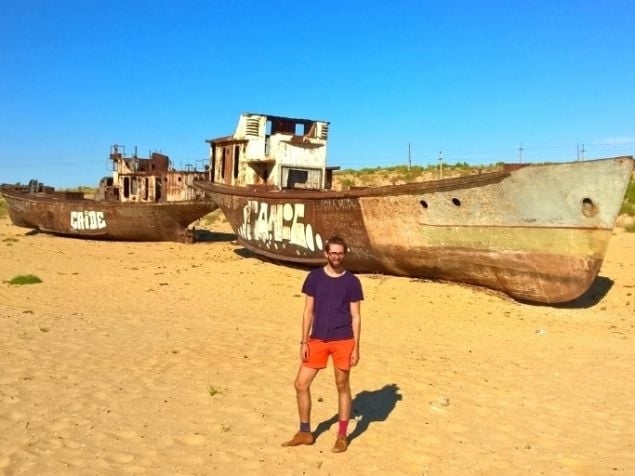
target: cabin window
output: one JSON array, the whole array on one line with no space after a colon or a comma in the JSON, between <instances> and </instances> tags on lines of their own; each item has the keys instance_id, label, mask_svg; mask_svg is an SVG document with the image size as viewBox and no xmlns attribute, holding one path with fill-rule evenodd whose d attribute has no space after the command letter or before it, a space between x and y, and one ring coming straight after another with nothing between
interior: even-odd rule
<instances>
[{"instance_id":1,"label":"cabin window","mask_svg":"<svg viewBox=\"0 0 635 476\"><path fill-rule=\"evenodd\" d=\"M271 120L267 120L266 125L266 136L270 136L272 133L272 124Z\"/></svg>"},{"instance_id":2,"label":"cabin window","mask_svg":"<svg viewBox=\"0 0 635 476\"><path fill-rule=\"evenodd\" d=\"M129 177L124 177L123 180L123 194L124 198L129 198L130 194L130 181Z\"/></svg>"},{"instance_id":3,"label":"cabin window","mask_svg":"<svg viewBox=\"0 0 635 476\"><path fill-rule=\"evenodd\" d=\"M295 125L294 134L297 136L304 136L305 134L305 125L301 123L296 123Z\"/></svg>"},{"instance_id":4,"label":"cabin window","mask_svg":"<svg viewBox=\"0 0 635 476\"><path fill-rule=\"evenodd\" d=\"M223 147L222 149L221 166L221 177L222 177L225 182L226 180L225 168L226 166L226 151L227 153L226 147Z\"/></svg>"},{"instance_id":5,"label":"cabin window","mask_svg":"<svg viewBox=\"0 0 635 476\"><path fill-rule=\"evenodd\" d=\"M234 159L233 175L236 180L238 178L239 170L239 168L240 146L236 145L234 148L234 154L233 161Z\"/></svg>"},{"instance_id":6,"label":"cabin window","mask_svg":"<svg viewBox=\"0 0 635 476\"><path fill-rule=\"evenodd\" d=\"M149 192L149 179L146 177L144 180L144 192L143 190L144 197L144 201L146 201L148 200Z\"/></svg>"},{"instance_id":7,"label":"cabin window","mask_svg":"<svg viewBox=\"0 0 635 476\"><path fill-rule=\"evenodd\" d=\"M216 148L212 146L212 151L210 161L210 178L211 182L215 182L216 170L215 171L216 166L215 153Z\"/></svg>"},{"instance_id":8,"label":"cabin window","mask_svg":"<svg viewBox=\"0 0 635 476\"><path fill-rule=\"evenodd\" d=\"M308 178L308 171L306 170L290 169L288 174L287 185L288 188L294 188L298 184L306 185Z\"/></svg>"},{"instance_id":9,"label":"cabin window","mask_svg":"<svg viewBox=\"0 0 635 476\"><path fill-rule=\"evenodd\" d=\"M321 186L321 179L322 177L320 169L303 169L282 167L282 178L283 188L312 189L319 189Z\"/></svg>"}]
</instances>

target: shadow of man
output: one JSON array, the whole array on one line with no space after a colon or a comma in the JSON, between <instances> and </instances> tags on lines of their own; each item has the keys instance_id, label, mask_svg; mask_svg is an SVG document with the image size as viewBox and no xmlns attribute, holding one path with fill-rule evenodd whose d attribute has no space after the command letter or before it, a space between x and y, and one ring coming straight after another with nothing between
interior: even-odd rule
<instances>
[{"instance_id":1,"label":"shadow of man","mask_svg":"<svg viewBox=\"0 0 635 476\"><path fill-rule=\"evenodd\" d=\"M402 396L399 392L399 387L395 384L389 384L378 390L360 392L352 399L352 416L357 422L355 429L349 434L349 443L364 433L372 422L385 421L396 405L397 401L402 400ZM334 416L318 425L314 433L316 439L338 421L338 416L336 413Z\"/></svg>"}]
</instances>

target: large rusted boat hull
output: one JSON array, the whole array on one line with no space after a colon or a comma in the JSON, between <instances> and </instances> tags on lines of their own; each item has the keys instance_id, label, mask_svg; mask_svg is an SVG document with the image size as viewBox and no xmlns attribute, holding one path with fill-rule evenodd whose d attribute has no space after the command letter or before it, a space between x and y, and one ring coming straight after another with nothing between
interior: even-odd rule
<instances>
[{"instance_id":1,"label":"large rusted boat hull","mask_svg":"<svg viewBox=\"0 0 635 476\"><path fill-rule=\"evenodd\" d=\"M148 203L126 203L77 199L73 200L60 198L46 194L17 193L2 192L6 200L11 221L17 226L34 229L49 233L71 237L94 239L132 241L185 241L188 237L187 226L218 207L207 200Z\"/></svg>"},{"instance_id":2,"label":"large rusted boat hull","mask_svg":"<svg viewBox=\"0 0 635 476\"><path fill-rule=\"evenodd\" d=\"M346 237L350 249L346 262L349 269L360 272L374 272L457 281L500 290L519 300L546 303L566 302L577 298L589 288L600 269L633 167L633 157L618 158L560 164L518 166L505 171L438 181L346 191L257 191L242 187L231 187L208 182L196 182L195 186L206 191L224 212L242 244L253 252L279 260L315 265L324 263L324 241L334 233Z\"/></svg>"}]
</instances>

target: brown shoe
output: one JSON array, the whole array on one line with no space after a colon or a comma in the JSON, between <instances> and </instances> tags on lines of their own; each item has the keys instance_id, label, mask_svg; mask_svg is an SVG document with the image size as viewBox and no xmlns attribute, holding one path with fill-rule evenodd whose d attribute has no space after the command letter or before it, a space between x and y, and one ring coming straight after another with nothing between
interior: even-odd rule
<instances>
[{"instance_id":1,"label":"brown shoe","mask_svg":"<svg viewBox=\"0 0 635 476\"><path fill-rule=\"evenodd\" d=\"M304 432L300 431L294 435L292 439L286 442L282 443L283 447L291 446L306 445L312 445L314 442L314 435L310 432Z\"/></svg>"},{"instance_id":2,"label":"brown shoe","mask_svg":"<svg viewBox=\"0 0 635 476\"><path fill-rule=\"evenodd\" d=\"M334 453L338 453L345 452L347 449L348 445L348 441L346 436L338 435L335 444L332 449L331 451Z\"/></svg>"}]
</instances>

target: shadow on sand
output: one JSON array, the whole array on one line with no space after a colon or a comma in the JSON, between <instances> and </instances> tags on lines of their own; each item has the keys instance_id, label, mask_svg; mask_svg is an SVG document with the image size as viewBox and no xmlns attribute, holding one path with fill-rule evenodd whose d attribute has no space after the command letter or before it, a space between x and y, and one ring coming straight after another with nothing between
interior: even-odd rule
<instances>
[{"instance_id":1,"label":"shadow on sand","mask_svg":"<svg viewBox=\"0 0 635 476\"><path fill-rule=\"evenodd\" d=\"M575 300L563 303L555 303L551 304L545 303L526 302L526 304L538 306L545 306L563 309L580 309L593 307L599 303L607 294L615 282L609 278L601 276L598 276L594 281L588 290Z\"/></svg>"},{"instance_id":2,"label":"shadow on sand","mask_svg":"<svg viewBox=\"0 0 635 476\"><path fill-rule=\"evenodd\" d=\"M194 230L194 242L216 242L233 241L236 239L236 235L231 233L219 233L201 229Z\"/></svg>"},{"instance_id":3,"label":"shadow on sand","mask_svg":"<svg viewBox=\"0 0 635 476\"><path fill-rule=\"evenodd\" d=\"M352 417L357 420L356 428L349 434L349 443L364 433L372 422L385 421L395 407L397 402L402 400L402 396L399 392L399 387L395 384L389 384L378 390L372 391L362 391L355 396L352 401ZM314 435L316 439L333 425L338 422L338 415L336 414L327 420L320 423L314 431Z\"/></svg>"},{"instance_id":4,"label":"shadow on sand","mask_svg":"<svg viewBox=\"0 0 635 476\"><path fill-rule=\"evenodd\" d=\"M311 265L281 260L258 254L252 251L245 248L238 248L232 251L242 258L254 258L259 260L263 262L270 263L277 265L283 266L294 269L309 271L315 267L315 265Z\"/></svg>"}]
</instances>

